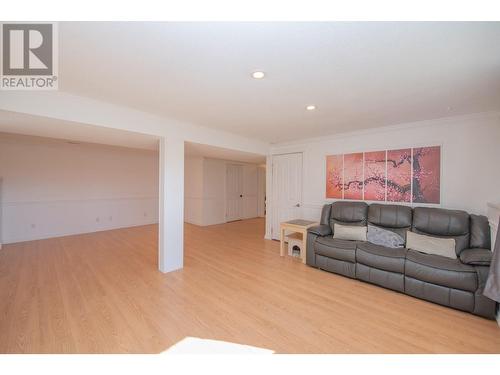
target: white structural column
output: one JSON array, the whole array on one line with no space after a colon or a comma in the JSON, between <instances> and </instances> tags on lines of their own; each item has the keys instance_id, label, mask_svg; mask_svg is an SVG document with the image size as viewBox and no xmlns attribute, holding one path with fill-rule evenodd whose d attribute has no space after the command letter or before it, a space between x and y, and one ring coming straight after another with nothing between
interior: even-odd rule
<instances>
[{"instance_id":1,"label":"white structural column","mask_svg":"<svg viewBox=\"0 0 500 375\"><path fill-rule=\"evenodd\" d=\"M172 137L164 138L160 138L159 167L159 226L158 230L159 234L159 270L164 273L183 268L183 242L184 236L183 232L184 210L184 140Z\"/></svg>"}]
</instances>

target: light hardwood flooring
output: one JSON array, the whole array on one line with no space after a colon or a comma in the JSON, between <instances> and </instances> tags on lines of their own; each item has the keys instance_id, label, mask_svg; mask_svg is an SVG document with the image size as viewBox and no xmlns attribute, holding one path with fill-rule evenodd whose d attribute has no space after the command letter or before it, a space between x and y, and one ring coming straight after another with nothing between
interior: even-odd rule
<instances>
[{"instance_id":1,"label":"light hardwood flooring","mask_svg":"<svg viewBox=\"0 0 500 375\"><path fill-rule=\"evenodd\" d=\"M420 300L365 283L311 268L292 258L279 256L279 242L263 240L264 222L261 218L208 227L185 226L185 269L168 274L157 271L157 226L145 226L7 245L0 252L0 353L160 353L186 337L218 340L289 353L477 353L500 352L500 330L496 322Z\"/></svg>"}]
</instances>

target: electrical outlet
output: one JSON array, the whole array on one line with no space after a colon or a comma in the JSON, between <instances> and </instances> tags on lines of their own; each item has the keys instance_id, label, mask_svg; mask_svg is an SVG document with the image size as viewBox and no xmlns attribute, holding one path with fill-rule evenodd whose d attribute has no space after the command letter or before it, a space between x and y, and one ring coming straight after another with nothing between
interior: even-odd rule
<instances>
[{"instance_id":1,"label":"electrical outlet","mask_svg":"<svg viewBox=\"0 0 500 375\"><path fill-rule=\"evenodd\" d=\"M100 220L100 218L98 217L96 217L96 222L99 222Z\"/></svg>"},{"instance_id":2,"label":"electrical outlet","mask_svg":"<svg viewBox=\"0 0 500 375\"><path fill-rule=\"evenodd\" d=\"M112 221L113 220L113 216L109 216L109 221Z\"/></svg>"},{"instance_id":3,"label":"electrical outlet","mask_svg":"<svg viewBox=\"0 0 500 375\"><path fill-rule=\"evenodd\" d=\"M36 224L32 223L31 226L32 229L35 229L36 228Z\"/></svg>"}]
</instances>

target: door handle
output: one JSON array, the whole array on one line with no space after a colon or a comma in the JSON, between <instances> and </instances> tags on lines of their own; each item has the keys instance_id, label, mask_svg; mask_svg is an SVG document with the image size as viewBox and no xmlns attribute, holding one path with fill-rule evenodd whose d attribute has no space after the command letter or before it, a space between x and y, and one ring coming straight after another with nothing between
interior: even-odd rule
<instances>
[{"instance_id":1,"label":"door handle","mask_svg":"<svg viewBox=\"0 0 500 375\"><path fill-rule=\"evenodd\" d=\"M298 203L294 206L296 207L300 207L300 203Z\"/></svg>"}]
</instances>

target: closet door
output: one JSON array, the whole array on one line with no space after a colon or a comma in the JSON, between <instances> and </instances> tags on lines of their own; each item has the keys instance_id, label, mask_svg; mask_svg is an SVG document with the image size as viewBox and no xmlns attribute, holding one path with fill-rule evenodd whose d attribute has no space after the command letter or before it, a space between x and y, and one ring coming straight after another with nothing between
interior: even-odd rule
<instances>
[{"instance_id":1,"label":"closet door","mask_svg":"<svg viewBox=\"0 0 500 375\"><path fill-rule=\"evenodd\" d=\"M240 165L226 164L226 222L240 220L243 218L243 167Z\"/></svg>"},{"instance_id":2,"label":"closet door","mask_svg":"<svg viewBox=\"0 0 500 375\"><path fill-rule=\"evenodd\" d=\"M256 218L258 215L258 165L244 165L243 168L243 218L245 219Z\"/></svg>"},{"instance_id":3,"label":"closet door","mask_svg":"<svg viewBox=\"0 0 500 375\"><path fill-rule=\"evenodd\" d=\"M302 153L289 153L291 154L273 155L272 173L272 239L279 239L280 235L280 223L284 221L300 218L302 211Z\"/></svg>"}]
</instances>

